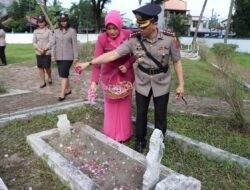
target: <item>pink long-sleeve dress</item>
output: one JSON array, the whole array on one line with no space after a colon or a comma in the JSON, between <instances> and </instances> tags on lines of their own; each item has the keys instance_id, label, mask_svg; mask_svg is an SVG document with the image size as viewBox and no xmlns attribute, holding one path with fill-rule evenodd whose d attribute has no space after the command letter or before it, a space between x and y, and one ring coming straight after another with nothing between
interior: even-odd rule
<instances>
[{"instance_id":1,"label":"pink long-sleeve dress","mask_svg":"<svg viewBox=\"0 0 250 190\"><path fill-rule=\"evenodd\" d=\"M122 99L116 100L110 99L106 97L104 92L104 134L108 136L117 141L125 141L129 139L133 134L132 123L132 93L128 96ZM133 83L134 79L133 64L136 59L132 56L126 56L115 60L115 61L100 65L93 65L92 72L92 82L96 82L97 85L100 77L101 77L103 93L106 86L107 86L111 76L113 76L109 84L116 84L121 81L128 80ZM102 54L111 51L115 49L129 37L131 32L127 30L122 30L122 22L118 11L110 11L105 18L105 27L109 24L113 24L117 27L119 31L119 35L114 39L110 37L108 33L105 32L99 35L98 39L96 43L95 52L94 56L97 57ZM125 65L128 73L124 74L118 70L119 65Z\"/></svg>"}]
</instances>

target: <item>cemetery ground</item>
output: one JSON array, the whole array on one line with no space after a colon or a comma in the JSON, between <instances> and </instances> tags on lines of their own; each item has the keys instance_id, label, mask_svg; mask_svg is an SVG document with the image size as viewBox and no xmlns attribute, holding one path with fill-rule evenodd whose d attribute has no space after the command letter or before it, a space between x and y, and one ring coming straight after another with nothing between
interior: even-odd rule
<instances>
[{"instance_id":1,"label":"cemetery ground","mask_svg":"<svg viewBox=\"0 0 250 190\"><path fill-rule=\"evenodd\" d=\"M171 97L169 108L168 127L170 130L241 156L250 159L250 144L249 131L241 133L239 129L235 127L235 122L231 116L232 113L228 105L223 101L219 99L215 85L217 80L216 76L217 71L210 65L201 61L192 61L184 59L183 61L185 77L187 106L180 102L175 102L173 97ZM50 169L33 152L26 142L26 136L38 132L56 127L57 115L64 113L68 114L69 120L73 123L80 121L91 126L98 130L102 131L103 112L101 106L88 105L70 110L36 116L23 120L17 120L6 123L0 125L0 176L3 180L9 189L62 189L68 189L67 183L62 183ZM205 156L193 149L186 149L174 140L169 138L165 143L165 153L162 160L162 164L178 172L188 176L192 176L200 180L202 184L202 189L227 189L231 190L240 189L244 190L250 189L250 170L230 161L223 161L214 160ZM32 93L10 97L0 98L1 107L0 114L9 113L23 109L29 109L34 107L55 104L57 103L57 92L59 88L56 76L56 68L53 69L54 75L53 86L48 88L43 91L37 88L39 87L38 75L34 66L34 55L26 50L22 50L21 55L30 55L21 61L25 63L14 65L22 59L17 58L12 60L10 65L0 69L0 81L5 83L5 88L18 88L24 90L30 90ZM237 64L239 75L247 77L243 79L250 83L249 76L242 73L249 72L250 68L245 63L249 63L250 58L250 54L245 54L237 58L238 63L242 61L242 64ZM68 101L83 98L85 91L80 88L87 88L89 80L85 79L87 84L73 84L73 95L65 100ZM249 100L244 103L246 115L250 115L250 90L242 87L244 99ZM132 148L134 145L134 138L124 144ZM149 114L149 121L153 123L153 109ZM9 45L9 48L15 48L20 51L19 45ZM199 115L194 115L191 113L197 113L211 115L206 117ZM83 77L89 78L90 69ZM174 95L174 83L171 89ZM7 48L7 57L10 56ZM147 151L143 152L146 156Z\"/></svg>"}]
</instances>

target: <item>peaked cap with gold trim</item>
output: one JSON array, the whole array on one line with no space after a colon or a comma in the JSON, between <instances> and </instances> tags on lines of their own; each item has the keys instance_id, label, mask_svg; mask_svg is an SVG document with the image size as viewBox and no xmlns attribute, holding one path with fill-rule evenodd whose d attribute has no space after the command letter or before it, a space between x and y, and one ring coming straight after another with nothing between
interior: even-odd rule
<instances>
[{"instance_id":1,"label":"peaked cap with gold trim","mask_svg":"<svg viewBox=\"0 0 250 190\"><path fill-rule=\"evenodd\" d=\"M137 9L133 10L134 15L135 13L136 19L136 20L138 27L147 27L151 22L161 11L161 7L159 5L155 4L149 4L142 6Z\"/></svg>"}]
</instances>

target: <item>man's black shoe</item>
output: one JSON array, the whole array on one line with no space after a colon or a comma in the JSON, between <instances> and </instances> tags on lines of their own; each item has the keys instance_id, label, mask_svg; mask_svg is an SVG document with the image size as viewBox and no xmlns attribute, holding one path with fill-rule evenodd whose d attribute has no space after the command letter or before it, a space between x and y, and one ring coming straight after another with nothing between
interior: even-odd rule
<instances>
[{"instance_id":1,"label":"man's black shoe","mask_svg":"<svg viewBox=\"0 0 250 190\"><path fill-rule=\"evenodd\" d=\"M146 142L137 142L135 146L135 150L140 153L144 152L143 151L146 147Z\"/></svg>"}]
</instances>

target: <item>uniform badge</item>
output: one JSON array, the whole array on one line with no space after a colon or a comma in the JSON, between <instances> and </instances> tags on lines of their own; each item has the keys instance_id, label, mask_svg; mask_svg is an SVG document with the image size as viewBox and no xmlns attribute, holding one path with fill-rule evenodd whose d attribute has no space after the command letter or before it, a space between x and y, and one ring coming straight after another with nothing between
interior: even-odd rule
<instances>
[{"instance_id":1,"label":"uniform badge","mask_svg":"<svg viewBox=\"0 0 250 190\"><path fill-rule=\"evenodd\" d=\"M142 21L144 19L140 16L142 15L136 14L136 16L135 14L136 18L138 21Z\"/></svg>"}]
</instances>

